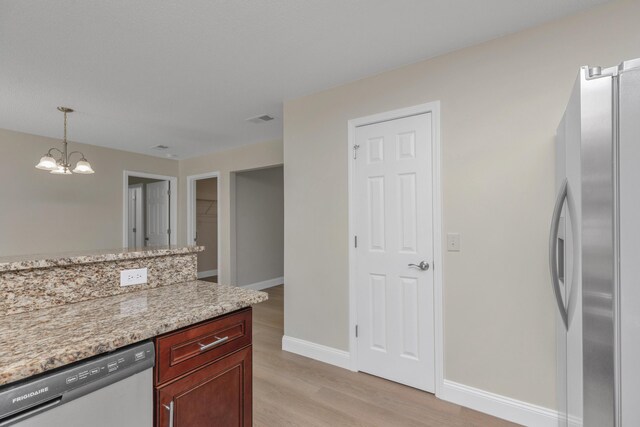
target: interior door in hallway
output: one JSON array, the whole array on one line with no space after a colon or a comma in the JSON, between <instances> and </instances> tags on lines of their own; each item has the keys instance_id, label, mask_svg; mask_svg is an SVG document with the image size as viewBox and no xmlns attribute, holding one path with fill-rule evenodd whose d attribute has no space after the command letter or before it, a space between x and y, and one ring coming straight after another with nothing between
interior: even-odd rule
<instances>
[{"instance_id":1,"label":"interior door in hallway","mask_svg":"<svg viewBox=\"0 0 640 427\"><path fill-rule=\"evenodd\" d=\"M430 392L435 392L433 236L432 114L427 113L358 127L356 131L357 157L355 161L354 188L355 226L357 238L356 259L358 346L358 370Z\"/></svg>"},{"instance_id":2,"label":"interior door in hallway","mask_svg":"<svg viewBox=\"0 0 640 427\"><path fill-rule=\"evenodd\" d=\"M170 222L169 214L170 210L170 181L159 181L147 184L146 189L146 195L147 203L146 208L147 226L146 246L163 246L169 244Z\"/></svg>"},{"instance_id":3,"label":"interior door in hallway","mask_svg":"<svg viewBox=\"0 0 640 427\"><path fill-rule=\"evenodd\" d=\"M135 184L133 185L129 185L128 194L128 244L129 248L139 248L144 246L143 235L144 237L143 206L143 184Z\"/></svg>"}]
</instances>

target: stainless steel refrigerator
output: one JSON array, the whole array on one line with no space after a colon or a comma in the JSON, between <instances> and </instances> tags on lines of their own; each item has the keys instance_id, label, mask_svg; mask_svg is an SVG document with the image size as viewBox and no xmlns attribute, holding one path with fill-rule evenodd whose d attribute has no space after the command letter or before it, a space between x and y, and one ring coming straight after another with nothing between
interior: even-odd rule
<instances>
[{"instance_id":1,"label":"stainless steel refrigerator","mask_svg":"<svg viewBox=\"0 0 640 427\"><path fill-rule=\"evenodd\" d=\"M640 426L640 58L610 68L590 67L581 68L556 136L556 181L557 197L551 224L549 259L552 283L557 305L557 392L561 426L607 427L612 426Z\"/></svg>"}]
</instances>

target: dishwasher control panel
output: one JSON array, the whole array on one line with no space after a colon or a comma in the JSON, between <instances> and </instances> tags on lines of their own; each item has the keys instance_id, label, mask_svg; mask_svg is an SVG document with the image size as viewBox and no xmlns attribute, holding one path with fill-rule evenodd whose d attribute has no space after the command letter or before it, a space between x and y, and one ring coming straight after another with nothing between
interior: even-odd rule
<instances>
[{"instance_id":1,"label":"dishwasher control panel","mask_svg":"<svg viewBox=\"0 0 640 427\"><path fill-rule=\"evenodd\" d=\"M19 416L21 412L28 410L35 410L41 406L53 406L78 397L79 392L87 393L154 366L155 357L154 346L152 342L145 342L79 362L79 363L12 384L0 388L0 425L9 425L9 419Z\"/></svg>"},{"instance_id":2,"label":"dishwasher control panel","mask_svg":"<svg viewBox=\"0 0 640 427\"><path fill-rule=\"evenodd\" d=\"M112 356L107 355L104 359L91 363L87 366L83 366L70 372L65 379L66 385L77 383L81 385L101 378L120 370L126 369L134 365L150 359L153 360L154 355L153 348L151 344L151 348L141 349L136 349L132 351L117 352Z\"/></svg>"}]
</instances>

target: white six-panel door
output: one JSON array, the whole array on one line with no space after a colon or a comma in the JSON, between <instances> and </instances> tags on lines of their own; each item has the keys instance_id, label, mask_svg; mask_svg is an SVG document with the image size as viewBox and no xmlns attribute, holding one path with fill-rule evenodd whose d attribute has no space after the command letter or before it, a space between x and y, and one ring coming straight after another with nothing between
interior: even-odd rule
<instances>
[{"instance_id":1,"label":"white six-panel door","mask_svg":"<svg viewBox=\"0 0 640 427\"><path fill-rule=\"evenodd\" d=\"M129 186L128 193L128 240L128 248L139 248L144 246L144 228L142 202L143 193L142 190L142 184L138 184Z\"/></svg>"},{"instance_id":2,"label":"white six-panel door","mask_svg":"<svg viewBox=\"0 0 640 427\"><path fill-rule=\"evenodd\" d=\"M435 392L433 237L432 113L427 113L364 126L356 128L357 157L354 163L355 229L357 236L356 261L356 281L358 334L357 343L358 370L431 392ZM429 264L426 270L411 266L422 262Z\"/></svg>"},{"instance_id":3,"label":"white six-panel door","mask_svg":"<svg viewBox=\"0 0 640 427\"><path fill-rule=\"evenodd\" d=\"M169 235L168 231L170 227L169 216L170 197L169 193L170 185L169 181L161 181L147 184L146 188L147 200L146 210L147 224L147 246L163 246L169 244Z\"/></svg>"}]
</instances>

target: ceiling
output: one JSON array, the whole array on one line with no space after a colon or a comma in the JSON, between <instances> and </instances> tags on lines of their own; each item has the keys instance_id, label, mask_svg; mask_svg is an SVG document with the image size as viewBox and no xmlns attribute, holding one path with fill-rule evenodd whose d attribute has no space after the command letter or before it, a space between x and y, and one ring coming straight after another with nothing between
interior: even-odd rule
<instances>
[{"instance_id":1,"label":"ceiling","mask_svg":"<svg viewBox=\"0 0 640 427\"><path fill-rule=\"evenodd\" d=\"M282 137L282 100L295 98L527 28L588 8L606 0L191 0L187 1L133 0L0 0L0 128L53 137L62 136L62 115L55 109L60 104L78 110L69 117L69 140L147 154L185 158L238 146ZM245 119L264 114L272 115L277 119L263 124L246 123ZM160 144L171 147L163 152L150 148Z\"/></svg>"}]
</instances>

